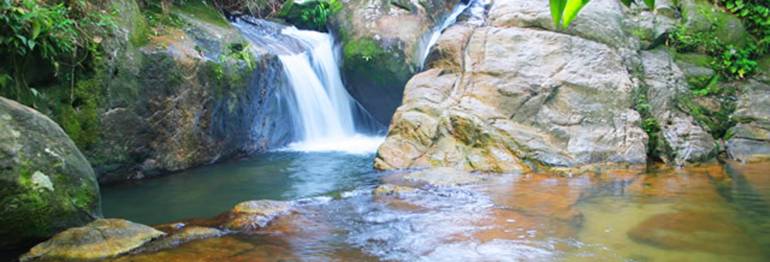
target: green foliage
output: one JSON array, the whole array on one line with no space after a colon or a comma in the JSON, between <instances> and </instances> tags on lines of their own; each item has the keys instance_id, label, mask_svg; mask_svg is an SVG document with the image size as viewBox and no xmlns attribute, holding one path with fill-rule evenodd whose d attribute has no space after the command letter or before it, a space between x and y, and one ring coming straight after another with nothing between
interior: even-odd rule
<instances>
[{"instance_id":1,"label":"green foliage","mask_svg":"<svg viewBox=\"0 0 770 262\"><path fill-rule=\"evenodd\" d=\"M770 49L770 6L766 0L718 0L731 12L741 18L748 29L757 39L758 52L765 55Z\"/></svg>"},{"instance_id":2,"label":"green foliage","mask_svg":"<svg viewBox=\"0 0 770 262\"><path fill-rule=\"evenodd\" d=\"M98 82L94 77L103 63L102 41L112 33L117 26L114 19L118 14L117 10L106 8L98 2L77 0L67 1L0 0L0 57L8 58L8 63L0 64L0 94L28 105L48 114L60 124L80 147L86 147L94 143L98 134Z\"/></svg>"},{"instance_id":3,"label":"green foliage","mask_svg":"<svg viewBox=\"0 0 770 262\"><path fill-rule=\"evenodd\" d=\"M710 55L715 58L710 66L724 77L730 79L742 79L754 73L758 67L756 60L760 54L758 47L752 43L747 44L745 48L740 48L733 45L728 45L724 43L714 34L714 30L710 30L699 32L691 32L683 25L678 25L674 31L670 32L669 37L668 45L680 52L696 52Z\"/></svg>"},{"instance_id":4,"label":"green foliage","mask_svg":"<svg viewBox=\"0 0 770 262\"><path fill-rule=\"evenodd\" d=\"M567 28L577 16L580 11L586 5L591 1L589 0L549 0L550 8L553 21L556 28ZM636 0L620 0L620 2L629 7L631 4L636 2ZM653 7L655 4L655 0L644 0L644 3L649 7Z\"/></svg>"},{"instance_id":5,"label":"green foliage","mask_svg":"<svg viewBox=\"0 0 770 262\"><path fill-rule=\"evenodd\" d=\"M292 0L288 0L283 6L279 14L280 17L295 25L300 28L321 31L325 31L328 20L334 14L342 9L342 2L339 0L322 0L310 1L300 4L296 3Z\"/></svg>"},{"instance_id":6,"label":"green foliage","mask_svg":"<svg viewBox=\"0 0 770 262\"><path fill-rule=\"evenodd\" d=\"M648 89L647 87L643 87L636 90L634 94L634 109L639 112L642 118L642 128L648 135L647 155L654 158L660 158L660 150L659 145L660 141L660 125L654 117L652 113L652 107L649 103L649 100L647 95Z\"/></svg>"},{"instance_id":7,"label":"green foliage","mask_svg":"<svg viewBox=\"0 0 770 262\"><path fill-rule=\"evenodd\" d=\"M191 0L175 5L178 9L187 14L193 16L209 23L223 27L228 27L229 23L222 14L215 7L210 5L204 0Z\"/></svg>"}]
</instances>

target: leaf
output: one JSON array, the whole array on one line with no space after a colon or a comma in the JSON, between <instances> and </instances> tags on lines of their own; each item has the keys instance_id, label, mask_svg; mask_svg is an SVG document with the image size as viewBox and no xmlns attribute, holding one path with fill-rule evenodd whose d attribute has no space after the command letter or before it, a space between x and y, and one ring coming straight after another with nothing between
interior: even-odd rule
<instances>
[{"instance_id":1,"label":"leaf","mask_svg":"<svg viewBox=\"0 0 770 262\"><path fill-rule=\"evenodd\" d=\"M567 0L567 1L563 15L562 25L566 28L570 25L573 20L577 17L577 15L580 11L590 0Z\"/></svg>"},{"instance_id":2,"label":"leaf","mask_svg":"<svg viewBox=\"0 0 770 262\"><path fill-rule=\"evenodd\" d=\"M636 1L632 0L620 0L622 4L623 2L623 4L628 7L633 3Z\"/></svg>"},{"instance_id":3,"label":"leaf","mask_svg":"<svg viewBox=\"0 0 770 262\"><path fill-rule=\"evenodd\" d=\"M654 9L655 5L655 0L644 0L644 2L650 9Z\"/></svg>"},{"instance_id":4,"label":"leaf","mask_svg":"<svg viewBox=\"0 0 770 262\"><path fill-rule=\"evenodd\" d=\"M560 25L561 20L565 5L567 0L550 0L550 5L551 13L555 27L558 29Z\"/></svg>"}]
</instances>

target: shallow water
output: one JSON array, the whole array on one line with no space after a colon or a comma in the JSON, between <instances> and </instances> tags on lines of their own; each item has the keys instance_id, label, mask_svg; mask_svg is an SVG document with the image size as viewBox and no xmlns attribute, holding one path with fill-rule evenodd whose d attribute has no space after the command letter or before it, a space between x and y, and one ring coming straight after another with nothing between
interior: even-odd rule
<instances>
[{"instance_id":1,"label":"shallow water","mask_svg":"<svg viewBox=\"0 0 770 262\"><path fill-rule=\"evenodd\" d=\"M188 261L192 259L207 261L275 261L279 260L362 261L390 260L401 261L742 261L769 261L770 254L770 163L742 165L736 163L679 169L663 168L651 170L611 170L568 177L550 174L469 175L471 183L457 186L435 186L406 179L404 174L379 175L369 170L372 156L274 153L267 159L220 165L202 169L218 175L218 180L238 180L236 189L227 193L235 200L268 198L295 199L295 213L275 219L267 228L211 239L193 241L171 249L119 258L128 261ZM153 207L152 195L160 190L167 199L186 199L191 206L220 206L212 214L228 209L235 202L219 201L215 196L187 199L185 191L167 190L163 183L151 187L134 185L136 192L144 191L146 204L135 209L156 212L164 208ZM416 187L417 191L393 195L374 195L372 190L381 182ZM176 187L207 187L178 176ZM258 179L260 172L245 173L249 166L254 170L268 170L269 176ZM319 195L335 195L335 198L306 198ZM195 171L191 178L196 179L207 172ZM112 198L113 188L107 188L104 193Z\"/></svg>"}]
</instances>

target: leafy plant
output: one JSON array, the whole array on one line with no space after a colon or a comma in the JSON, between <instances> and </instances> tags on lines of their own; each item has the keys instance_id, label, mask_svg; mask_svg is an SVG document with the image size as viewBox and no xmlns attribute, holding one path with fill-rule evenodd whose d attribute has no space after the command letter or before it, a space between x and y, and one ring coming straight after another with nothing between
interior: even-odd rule
<instances>
[{"instance_id":1,"label":"leafy plant","mask_svg":"<svg viewBox=\"0 0 770 262\"><path fill-rule=\"evenodd\" d=\"M551 13L554 24L557 28L567 28L577 16L581 9L591 1L589 0L549 0ZM626 6L636 3L636 0L618 0ZM655 0L643 0L648 7L654 7L655 3Z\"/></svg>"},{"instance_id":2,"label":"leafy plant","mask_svg":"<svg viewBox=\"0 0 770 262\"><path fill-rule=\"evenodd\" d=\"M326 27L329 17L330 17L342 9L342 2L338 0L320 0L298 4L291 0L289 0L284 5L279 16L302 28L320 31L324 31Z\"/></svg>"},{"instance_id":3,"label":"leafy plant","mask_svg":"<svg viewBox=\"0 0 770 262\"><path fill-rule=\"evenodd\" d=\"M766 54L770 48L770 6L766 0L719 0L728 10L743 20L749 31L751 33L758 38L757 45L759 53Z\"/></svg>"}]
</instances>

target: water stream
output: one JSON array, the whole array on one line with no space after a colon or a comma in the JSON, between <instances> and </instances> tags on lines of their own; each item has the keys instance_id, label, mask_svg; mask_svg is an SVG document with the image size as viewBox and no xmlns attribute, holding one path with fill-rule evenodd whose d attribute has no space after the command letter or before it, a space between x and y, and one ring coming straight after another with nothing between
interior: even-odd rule
<instances>
[{"instance_id":1,"label":"water stream","mask_svg":"<svg viewBox=\"0 0 770 262\"><path fill-rule=\"evenodd\" d=\"M440 37L442 32L447 28L452 25L456 22L458 17L469 7L477 0L469 0L467 1L463 0L458 3L451 11L447 17L440 23L435 26L429 33L422 37L419 43L419 51L417 57L419 60L420 69L424 68L425 63L427 59L431 49L436 43Z\"/></svg>"}]
</instances>

